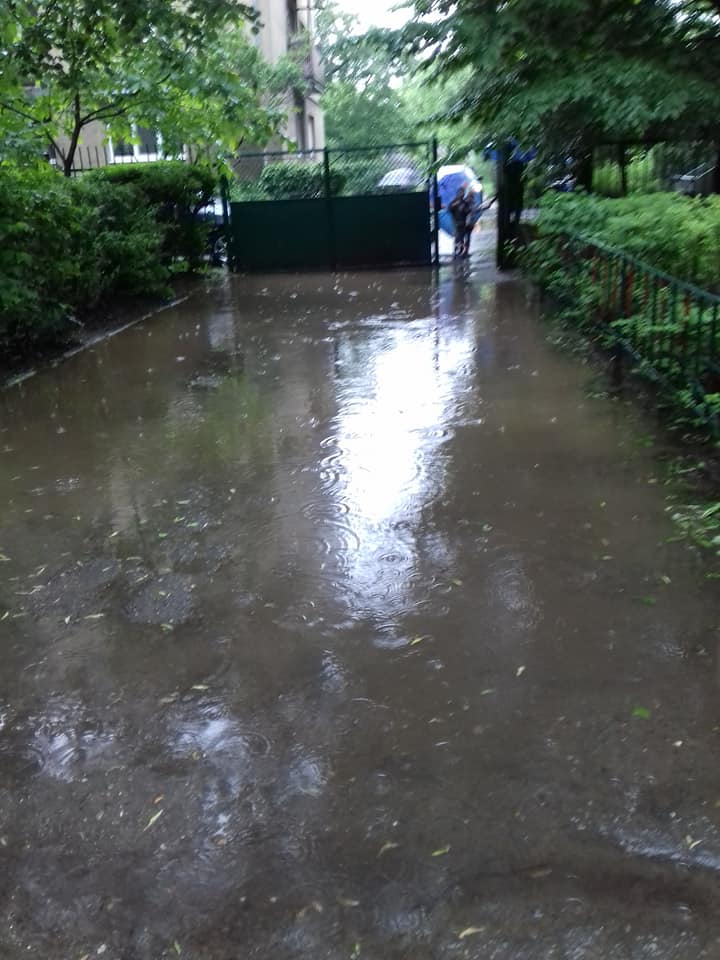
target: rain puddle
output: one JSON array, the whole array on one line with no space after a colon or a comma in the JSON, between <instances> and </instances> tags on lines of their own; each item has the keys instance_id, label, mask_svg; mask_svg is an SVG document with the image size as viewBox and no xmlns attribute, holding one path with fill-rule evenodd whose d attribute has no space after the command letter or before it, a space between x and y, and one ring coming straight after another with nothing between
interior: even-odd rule
<instances>
[{"instance_id":1,"label":"rain puddle","mask_svg":"<svg viewBox=\"0 0 720 960\"><path fill-rule=\"evenodd\" d=\"M549 346L524 285L451 268L440 272L235 278L0 394L0 645L0 954L8 959L89 960L364 958L549 958L712 958L720 955L717 897L720 857L720 710L714 677L719 605L698 555L675 543L647 424L621 404L586 396L587 368Z\"/></svg>"}]
</instances>

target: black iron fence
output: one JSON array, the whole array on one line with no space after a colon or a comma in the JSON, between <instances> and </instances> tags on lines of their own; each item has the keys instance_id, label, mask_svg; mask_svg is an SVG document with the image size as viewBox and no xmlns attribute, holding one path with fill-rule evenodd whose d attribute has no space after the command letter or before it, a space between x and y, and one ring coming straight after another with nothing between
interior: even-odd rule
<instances>
[{"instance_id":1,"label":"black iron fence","mask_svg":"<svg viewBox=\"0 0 720 960\"><path fill-rule=\"evenodd\" d=\"M558 250L569 282L566 289L587 318L591 318L605 327L605 343L614 349L617 361L630 356L637 371L657 382L685 407L694 410L697 419L710 423L715 431L720 425L720 297L662 272L622 251L576 235L567 234L557 239Z\"/></svg>"},{"instance_id":2,"label":"black iron fence","mask_svg":"<svg viewBox=\"0 0 720 960\"><path fill-rule=\"evenodd\" d=\"M618 197L630 194L644 194L662 191L673 191L693 196L714 193L718 184L716 147L706 142L687 142L683 143L662 143L650 146L610 145L596 147L593 152L592 189L599 196ZM530 163L525 172L525 208L534 208L548 189L564 189L577 173L577 168L563 159L553 162L540 156Z\"/></svg>"},{"instance_id":3,"label":"black iron fence","mask_svg":"<svg viewBox=\"0 0 720 960\"><path fill-rule=\"evenodd\" d=\"M716 155L713 145L703 142L657 144L650 147L626 147L608 146L596 148L594 156L593 192L610 197L621 196L631 193L646 193L671 190L694 195L712 192Z\"/></svg>"}]
</instances>

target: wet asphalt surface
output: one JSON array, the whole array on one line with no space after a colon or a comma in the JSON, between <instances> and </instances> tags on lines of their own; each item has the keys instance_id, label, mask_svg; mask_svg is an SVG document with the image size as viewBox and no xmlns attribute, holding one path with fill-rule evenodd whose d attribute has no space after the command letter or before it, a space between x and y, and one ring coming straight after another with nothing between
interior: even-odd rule
<instances>
[{"instance_id":1,"label":"wet asphalt surface","mask_svg":"<svg viewBox=\"0 0 720 960\"><path fill-rule=\"evenodd\" d=\"M495 282L488 270L461 267L429 272L232 279L0 395L0 957L226 960L445 960L619 960L720 958L720 710L716 677L718 600L709 562L676 542L647 422L620 403L587 396L588 368L547 344L536 306L520 281Z\"/></svg>"}]
</instances>

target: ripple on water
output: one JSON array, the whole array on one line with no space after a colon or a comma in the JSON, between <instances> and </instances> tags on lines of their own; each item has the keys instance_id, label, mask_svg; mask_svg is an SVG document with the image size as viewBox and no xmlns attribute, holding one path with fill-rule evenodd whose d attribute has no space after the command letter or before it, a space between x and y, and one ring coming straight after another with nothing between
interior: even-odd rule
<instances>
[{"instance_id":1,"label":"ripple on water","mask_svg":"<svg viewBox=\"0 0 720 960\"><path fill-rule=\"evenodd\" d=\"M81 704L74 702L50 701L46 714L38 717L32 716L18 721L8 730L0 746L0 767L9 778L23 778L41 773L55 779L71 782L83 776L89 768L98 763L112 749L114 742L113 734L104 728L100 721L88 716Z\"/></svg>"}]
</instances>

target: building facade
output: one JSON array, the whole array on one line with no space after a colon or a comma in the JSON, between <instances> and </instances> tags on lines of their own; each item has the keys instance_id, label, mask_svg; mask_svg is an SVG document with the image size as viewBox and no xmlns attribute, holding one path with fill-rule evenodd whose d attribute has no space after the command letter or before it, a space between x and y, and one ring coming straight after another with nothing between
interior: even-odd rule
<instances>
[{"instance_id":1,"label":"building facade","mask_svg":"<svg viewBox=\"0 0 720 960\"><path fill-rule=\"evenodd\" d=\"M299 150L311 150L322 149L325 145L325 134L323 114L319 101L323 86L323 71L318 49L314 42L312 0L255 0L254 6L260 17L262 28L255 38L264 56L270 63L274 63L294 50L302 51L305 90L296 92L288 100L288 118L283 133L286 138L294 142Z\"/></svg>"}]
</instances>

